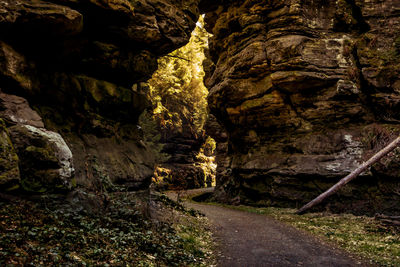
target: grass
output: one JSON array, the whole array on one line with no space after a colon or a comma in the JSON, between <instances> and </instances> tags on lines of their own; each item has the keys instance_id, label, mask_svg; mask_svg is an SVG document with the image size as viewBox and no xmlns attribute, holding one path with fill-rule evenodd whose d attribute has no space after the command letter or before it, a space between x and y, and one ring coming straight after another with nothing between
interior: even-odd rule
<instances>
[{"instance_id":1,"label":"grass","mask_svg":"<svg viewBox=\"0 0 400 267\"><path fill-rule=\"evenodd\" d=\"M303 215L296 215L294 209L289 209L269 207L265 208L258 208L246 206L238 206L222 205L222 206L230 208L269 216L293 226L298 229L305 230L324 240L335 244L339 247L372 263L384 266L400 266L400 229L386 226L377 221L373 218L364 216L356 216L349 214L310 213ZM213 205L221 205L213 203Z\"/></svg>"}]
</instances>

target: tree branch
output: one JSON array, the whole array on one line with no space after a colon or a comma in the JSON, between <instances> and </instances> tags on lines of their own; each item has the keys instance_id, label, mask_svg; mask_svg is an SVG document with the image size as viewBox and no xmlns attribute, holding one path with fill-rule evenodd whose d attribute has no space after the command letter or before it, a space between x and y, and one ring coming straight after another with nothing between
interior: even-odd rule
<instances>
[{"instance_id":1,"label":"tree branch","mask_svg":"<svg viewBox=\"0 0 400 267\"><path fill-rule=\"evenodd\" d=\"M166 57L176 58L179 59L184 60L188 62L190 62L192 61L185 58L179 56L171 55L166 55Z\"/></svg>"},{"instance_id":2,"label":"tree branch","mask_svg":"<svg viewBox=\"0 0 400 267\"><path fill-rule=\"evenodd\" d=\"M383 157L396 148L400 143L400 136L393 141L388 145L373 156L367 161L363 163L356 169L348 175L342 179L336 184L320 195L316 198L305 205L296 212L298 214L303 214L307 210L322 202L326 198L337 192L338 190L349 182L357 177L369 167L378 161Z\"/></svg>"}]
</instances>

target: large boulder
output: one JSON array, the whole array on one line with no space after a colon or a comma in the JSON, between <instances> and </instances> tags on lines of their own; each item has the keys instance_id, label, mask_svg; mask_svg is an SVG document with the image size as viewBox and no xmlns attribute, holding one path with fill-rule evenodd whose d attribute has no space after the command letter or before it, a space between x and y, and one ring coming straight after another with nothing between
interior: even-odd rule
<instances>
[{"instance_id":1,"label":"large boulder","mask_svg":"<svg viewBox=\"0 0 400 267\"><path fill-rule=\"evenodd\" d=\"M0 91L0 112L2 127L2 170L5 184L9 184L13 181L12 187L8 189L21 187L24 190L32 192L40 192L70 189L72 186L74 174L74 170L71 151L65 141L60 134L45 129L42 119L36 111L32 110L25 98L7 94Z\"/></svg>"},{"instance_id":2,"label":"large boulder","mask_svg":"<svg viewBox=\"0 0 400 267\"><path fill-rule=\"evenodd\" d=\"M24 190L35 192L43 192L58 189L70 189L72 186L71 181L74 174L74 169L72 161L72 153L68 146L60 134L42 128L38 128L28 125L17 125L9 128L14 145L20 160L21 184Z\"/></svg>"}]
</instances>

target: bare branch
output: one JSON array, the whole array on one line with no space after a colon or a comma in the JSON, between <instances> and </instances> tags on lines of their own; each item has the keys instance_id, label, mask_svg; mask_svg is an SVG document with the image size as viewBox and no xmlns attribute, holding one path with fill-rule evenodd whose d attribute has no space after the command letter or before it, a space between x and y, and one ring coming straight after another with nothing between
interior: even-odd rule
<instances>
[{"instance_id":1,"label":"bare branch","mask_svg":"<svg viewBox=\"0 0 400 267\"><path fill-rule=\"evenodd\" d=\"M179 59L184 60L188 62L191 62L191 60L178 56L172 55L166 55L166 57L176 58Z\"/></svg>"},{"instance_id":2,"label":"bare branch","mask_svg":"<svg viewBox=\"0 0 400 267\"><path fill-rule=\"evenodd\" d=\"M383 157L396 148L400 143L400 136L393 141L388 145L377 153L348 175L342 179L336 184L320 195L316 198L305 205L296 212L298 214L303 214L307 210L322 202L326 198L337 192L338 190L349 182L357 177L369 167L378 161Z\"/></svg>"}]
</instances>

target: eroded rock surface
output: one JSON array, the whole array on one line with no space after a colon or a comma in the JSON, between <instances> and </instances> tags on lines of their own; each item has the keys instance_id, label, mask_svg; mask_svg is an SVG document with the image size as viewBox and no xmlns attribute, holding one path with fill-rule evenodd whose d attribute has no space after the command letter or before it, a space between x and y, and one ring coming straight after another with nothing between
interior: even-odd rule
<instances>
[{"instance_id":1,"label":"eroded rock surface","mask_svg":"<svg viewBox=\"0 0 400 267\"><path fill-rule=\"evenodd\" d=\"M10 138L8 130L6 129L5 124L3 120L0 121L0 144L1 148L0 155L0 169L1 173L0 178L0 190L10 190L15 189L19 187L20 177L20 173L18 165L19 159L16 153Z\"/></svg>"},{"instance_id":2,"label":"eroded rock surface","mask_svg":"<svg viewBox=\"0 0 400 267\"><path fill-rule=\"evenodd\" d=\"M16 188L20 183L24 189L35 192L69 189L76 184L98 191L111 190L116 184L132 189L148 187L155 162L154 156L143 142L143 134L137 125L138 116L150 105L146 95L141 89L157 67L157 58L187 43L198 17L198 1L142 0L119 0L113 1L85 0L0 0L0 116L5 122L5 127L1 128L1 153L0 184L13 182ZM4 181L3 176L10 177Z\"/></svg>"},{"instance_id":3,"label":"eroded rock surface","mask_svg":"<svg viewBox=\"0 0 400 267\"><path fill-rule=\"evenodd\" d=\"M400 51L399 47L400 17L400 2L391 0L377 1L306 1L257 0L253 1L202 1L201 7L207 14L208 29L212 34L206 84L210 91L209 100L210 109L227 133L226 144L220 143L219 162L224 159L224 168L219 168L217 198L228 201L266 205L298 206L318 195L357 166L399 133L399 77ZM399 152L394 152L353 183L341 191L331 203L331 209L359 212L371 212L400 211L394 203L399 201L400 178L398 174Z\"/></svg>"},{"instance_id":4,"label":"eroded rock surface","mask_svg":"<svg viewBox=\"0 0 400 267\"><path fill-rule=\"evenodd\" d=\"M71 151L61 135L55 132L29 125L17 125L9 128L12 141L19 157L19 165L22 178L21 183L23 189L27 191L36 192L40 192L51 191L55 189L70 189L72 186L71 181L74 174L74 170Z\"/></svg>"}]
</instances>

